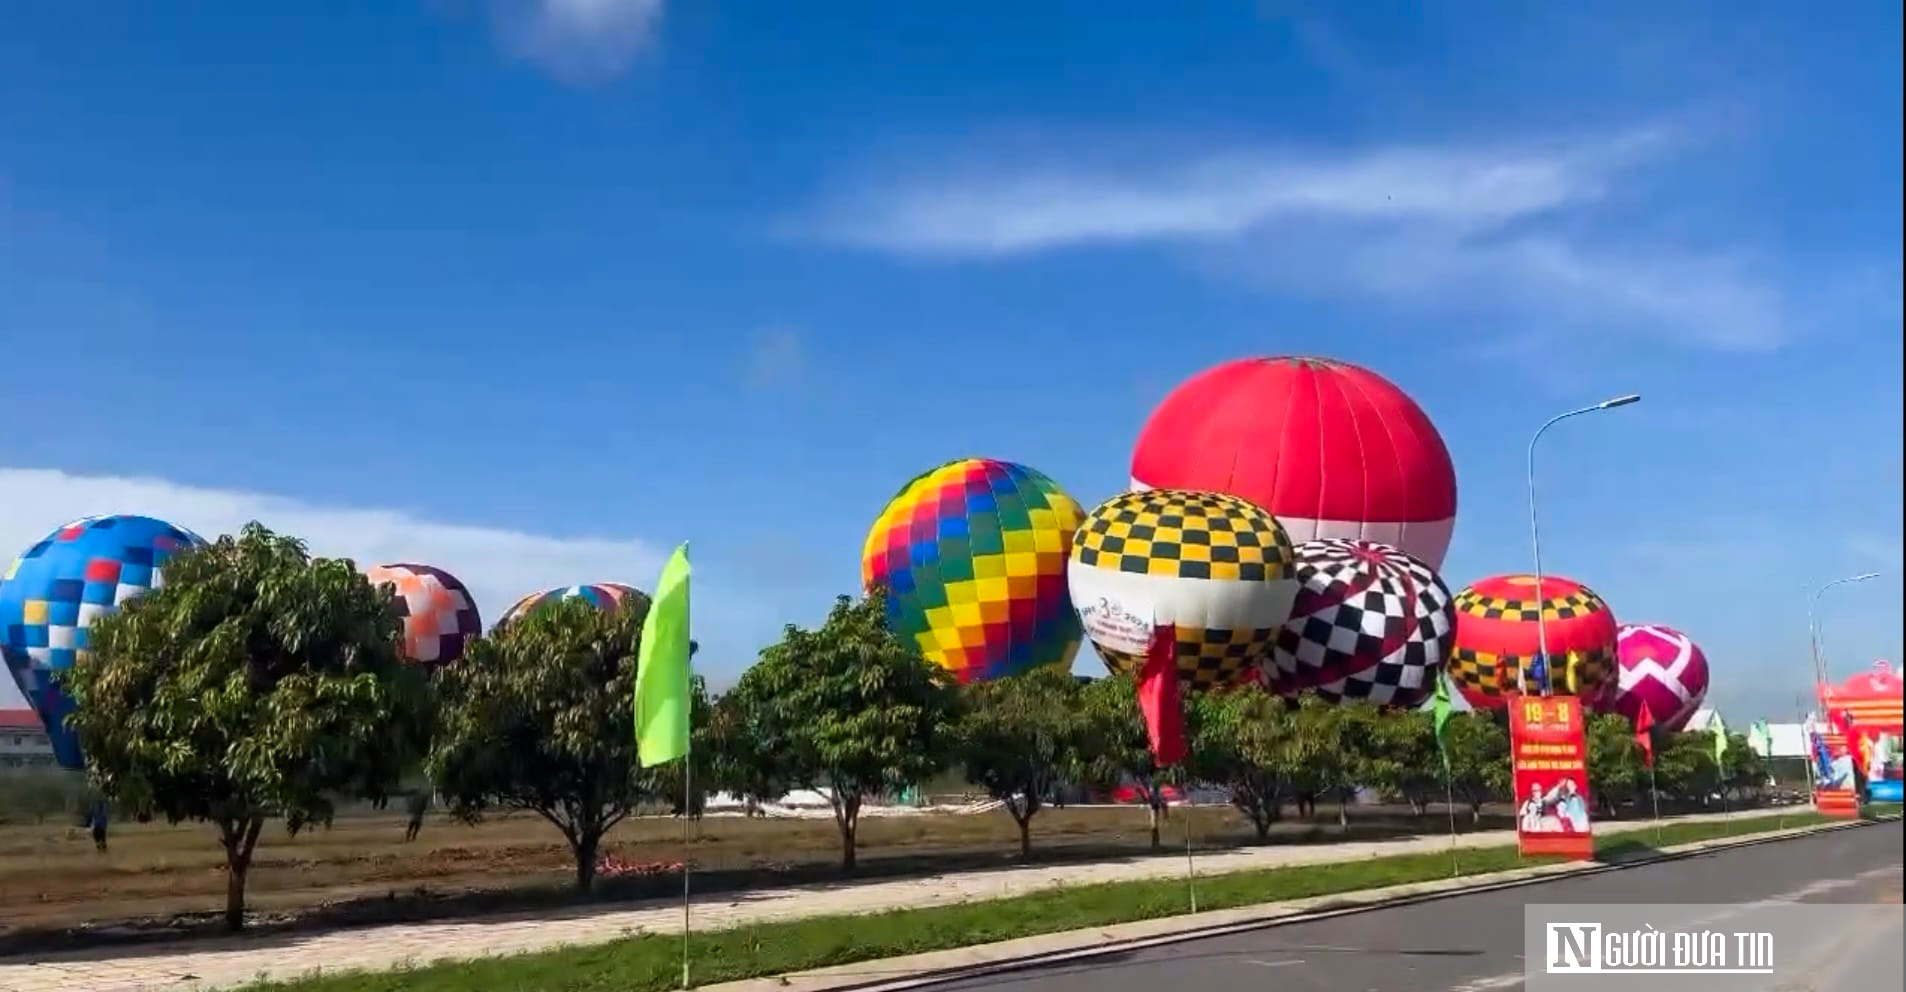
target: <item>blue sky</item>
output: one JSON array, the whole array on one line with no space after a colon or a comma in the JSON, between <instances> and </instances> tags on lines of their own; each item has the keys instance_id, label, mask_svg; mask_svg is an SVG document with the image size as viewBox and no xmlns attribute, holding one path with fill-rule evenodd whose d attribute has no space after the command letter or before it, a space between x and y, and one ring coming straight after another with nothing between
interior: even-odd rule
<instances>
[{"instance_id":1,"label":"blue sky","mask_svg":"<svg viewBox=\"0 0 1906 992\"><path fill-rule=\"evenodd\" d=\"M122 2L10 6L0 22L0 388L11 421L0 440L0 541L10 549L83 512L153 512L207 533L259 516L334 555L431 561L465 575L492 619L512 597L544 585L613 579L649 584L666 546L692 539L703 590L698 632L714 679L732 678L786 622L809 623L856 581L863 532L898 484L942 460L979 453L1040 467L1089 506L1123 487L1136 428L1173 383L1211 363L1255 353L1323 353L1370 365L1415 395L1445 434L1460 473L1451 585L1529 566L1521 462L1529 433L1553 412L1632 390L1643 404L1559 427L1541 449L1546 563L1602 591L1623 619L1681 626L1708 649L1724 710L1780 714L1806 682L1806 590L1837 575L1881 569L1884 579L1829 594L1823 616L1837 672L1901 653L1901 36L1898 4L1608 3L1589 11L1528 4L1095 3L794 5L595 0L330 4L291 15L260 4Z\"/></svg>"}]
</instances>

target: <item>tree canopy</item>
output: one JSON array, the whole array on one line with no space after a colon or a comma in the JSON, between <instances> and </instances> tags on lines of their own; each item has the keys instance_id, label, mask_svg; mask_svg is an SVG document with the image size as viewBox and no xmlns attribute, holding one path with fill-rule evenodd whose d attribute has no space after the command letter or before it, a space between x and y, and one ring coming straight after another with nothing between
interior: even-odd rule
<instances>
[{"instance_id":1,"label":"tree canopy","mask_svg":"<svg viewBox=\"0 0 1906 992\"><path fill-rule=\"evenodd\" d=\"M1022 856L1031 855L1031 822L1055 789L1079 778L1090 746L1089 727L1079 704L1080 686L1068 670L1046 667L1011 678L969 684L958 735L958 753L968 782L986 789L988 795L1001 801L1019 829Z\"/></svg>"},{"instance_id":2,"label":"tree canopy","mask_svg":"<svg viewBox=\"0 0 1906 992\"><path fill-rule=\"evenodd\" d=\"M575 886L586 891L593 884L602 837L653 794L635 756L632 703L640 630L648 608L647 598L634 598L617 609L601 609L580 598L549 602L467 645L464 655L440 671L438 729L429 760L430 775L458 818L474 822L493 809L528 811L542 817L561 831L575 858Z\"/></svg>"},{"instance_id":3,"label":"tree canopy","mask_svg":"<svg viewBox=\"0 0 1906 992\"><path fill-rule=\"evenodd\" d=\"M421 751L430 725L428 696L421 675L401 660L399 627L386 592L372 585L349 560L311 558L301 542L253 524L208 546L178 555L166 565L166 583L93 622L89 650L65 676L77 708L70 720L87 755L91 779L104 794L139 814L213 823L225 853L228 875L226 922L234 930L244 925L244 884L265 819L282 816L291 830L330 821L338 795L382 798Z\"/></svg>"},{"instance_id":4,"label":"tree canopy","mask_svg":"<svg viewBox=\"0 0 1906 992\"><path fill-rule=\"evenodd\" d=\"M787 625L782 641L766 649L730 692L754 740L749 744L755 771L787 788L821 789L829 796L841 836L843 868L854 868L859 814L865 799L902 790L946 768L951 756L959 697L949 675L892 634L887 625L884 596L876 593L858 600L842 595L820 628L813 630Z\"/></svg>"}]
</instances>

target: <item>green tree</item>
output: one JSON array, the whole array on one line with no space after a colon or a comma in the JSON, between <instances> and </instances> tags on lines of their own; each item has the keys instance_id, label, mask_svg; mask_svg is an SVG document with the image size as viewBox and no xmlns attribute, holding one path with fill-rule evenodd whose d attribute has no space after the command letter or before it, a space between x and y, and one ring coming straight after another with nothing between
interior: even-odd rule
<instances>
[{"instance_id":1,"label":"green tree","mask_svg":"<svg viewBox=\"0 0 1906 992\"><path fill-rule=\"evenodd\" d=\"M865 799L896 792L945 768L951 753L959 700L950 676L893 635L887 625L884 595L876 593L858 601L842 596L817 631L787 625L782 641L764 650L759 661L744 674L731 693L762 759L771 762L771 778L790 787L822 789L829 796L841 840L843 869L856 867L858 818Z\"/></svg>"},{"instance_id":2,"label":"green tree","mask_svg":"<svg viewBox=\"0 0 1906 992\"><path fill-rule=\"evenodd\" d=\"M1227 787L1233 805L1252 822L1258 844L1268 843L1271 829L1280 818L1294 766L1302 755L1302 745L1293 715L1282 701L1260 691L1238 691L1201 694L1193 701L1196 728L1191 741L1191 774L1198 780Z\"/></svg>"},{"instance_id":3,"label":"green tree","mask_svg":"<svg viewBox=\"0 0 1906 992\"><path fill-rule=\"evenodd\" d=\"M1413 815L1420 817L1426 814L1430 801L1440 801L1444 795L1442 764L1435 740L1432 715L1427 711L1376 710L1369 719L1370 743L1363 749L1361 778L1364 784L1385 794L1400 797L1411 807Z\"/></svg>"},{"instance_id":4,"label":"green tree","mask_svg":"<svg viewBox=\"0 0 1906 992\"><path fill-rule=\"evenodd\" d=\"M334 796L382 798L425 746L430 707L421 674L400 659L400 629L388 592L371 585L349 560L311 558L301 542L252 523L240 533L168 561L165 584L93 623L89 651L69 672L66 685L77 703L72 724L88 756L91 780L134 815L211 822L224 851L228 878L225 922L231 930L243 928L246 878L265 819L281 815L292 831L332 820Z\"/></svg>"},{"instance_id":5,"label":"green tree","mask_svg":"<svg viewBox=\"0 0 1906 992\"><path fill-rule=\"evenodd\" d=\"M742 698L731 692L716 699L710 709L709 723L705 733L707 744L705 751L711 763L710 781L715 787L733 793L747 804L748 815L755 815L761 805L779 799L788 789L781 762L773 751L764 745L749 724Z\"/></svg>"},{"instance_id":6,"label":"green tree","mask_svg":"<svg viewBox=\"0 0 1906 992\"><path fill-rule=\"evenodd\" d=\"M1001 801L1019 829L1021 857L1031 853L1030 824L1054 789L1081 775L1090 740L1081 702L1081 688L1067 669L1046 667L1012 677L973 683L965 688L965 705L958 732L958 757L968 783L984 788L991 797Z\"/></svg>"},{"instance_id":7,"label":"green tree","mask_svg":"<svg viewBox=\"0 0 1906 992\"><path fill-rule=\"evenodd\" d=\"M1086 776L1092 784L1110 789L1129 783L1138 791L1148 810L1150 847L1154 852L1162 848L1161 826L1165 808L1164 787L1177 773L1156 767L1150 747L1150 737L1137 702L1136 683L1128 676L1117 674L1087 682L1080 697L1088 729ZM1187 727L1188 737L1196 738L1193 728Z\"/></svg>"},{"instance_id":8,"label":"green tree","mask_svg":"<svg viewBox=\"0 0 1906 992\"><path fill-rule=\"evenodd\" d=\"M632 700L640 632L650 603L643 597L604 611L579 598L551 602L468 644L463 655L440 672L437 683L439 707L437 736L429 758L429 772L454 817L473 824L493 809L531 812L557 827L569 845L575 862L575 886L586 891L593 885L602 838L649 796L650 777L637 766L633 729Z\"/></svg>"},{"instance_id":9,"label":"green tree","mask_svg":"<svg viewBox=\"0 0 1906 992\"><path fill-rule=\"evenodd\" d=\"M1330 796L1335 799L1339 829L1348 829L1348 800L1358 787L1367 784L1375 751L1374 735L1381 718L1371 706L1359 703L1331 703L1311 694L1304 694L1294 714L1297 736L1303 750L1295 778L1302 783L1302 790L1316 796Z\"/></svg>"},{"instance_id":10,"label":"green tree","mask_svg":"<svg viewBox=\"0 0 1906 992\"><path fill-rule=\"evenodd\" d=\"M1681 732L1662 735L1656 741L1656 778L1660 791L1676 802L1706 807L1717 793L1720 785L1717 767L1714 760L1712 738L1709 734Z\"/></svg>"},{"instance_id":11,"label":"green tree","mask_svg":"<svg viewBox=\"0 0 1906 992\"><path fill-rule=\"evenodd\" d=\"M1446 746L1451 765L1451 788L1457 800L1467 804L1472 816L1472 824L1480 822L1482 806L1486 803L1507 798L1511 790L1510 752L1508 732L1504 723L1489 711L1472 711L1453 713L1445 728Z\"/></svg>"},{"instance_id":12,"label":"green tree","mask_svg":"<svg viewBox=\"0 0 1906 992\"><path fill-rule=\"evenodd\" d=\"M1627 717L1615 714L1590 714L1587 719L1584 737L1589 788L1602 814L1610 818L1617 817L1619 805L1630 801L1643 793L1648 784L1648 772L1641 749L1634 737L1634 726Z\"/></svg>"}]
</instances>

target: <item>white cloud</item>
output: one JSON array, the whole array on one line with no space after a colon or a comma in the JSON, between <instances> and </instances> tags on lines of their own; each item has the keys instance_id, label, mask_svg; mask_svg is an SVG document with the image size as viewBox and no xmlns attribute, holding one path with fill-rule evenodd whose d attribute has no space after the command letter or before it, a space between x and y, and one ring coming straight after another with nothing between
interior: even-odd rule
<instances>
[{"instance_id":1,"label":"white cloud","mask_svg":"<svg viewBox=\"0 0 1906 992\"><path fill-rule=\"evenodd\" d=\"M653 546L639 539L606 537L556 537L503 529L432 521L404 511L317 505L265 494L201 488L150 478L75 475L56 470L0 468L0 556L7 560L63 523L82 516L111 513L137 513L161 518L210 539L256 520L277 531L302 537L314 555L352 558L360 567L398 561L425 563L449 570L470 588L486 624L493 623L516 598L539 589L589 582L620 581L646 588L659 572L663 555ZM21 705L10 679L0 679L0 707Z\"/></svg>"},{"instance_id":2,"label":"white cloud","mask_svg":"<svg viewBox=\"0 0 1906 992\"><path fill-rule=\"evenodd\" d=\"M500 44L514 57L530 61L564 82L580 85L600 83L623 73L652 41L664 12L665 0L490 0L489 10Z\"/></svg>"},{"instance_id":3,"label":"white cloud","mask_svg":"<svg viewBox=\"0 0 1906 992\"><path fill-rule=\"evenodd\" d=\"M1416 306L1541 311L1548 322L1613 322L1718 350L1762 350L1778 345L1786 333L1781 292L1756 279L1747 257L1655 244L1629 230L1597 231L1591 210L1628 197L1624 183L1675 143L1664 130L1642 129L1594 140L1467 147L1399 147L1330 154L1253 150L1204 153L1146 167L1095 168L1076 155L1055 165L989 164L954 171L892 172L825 199L797 227L809 238L846 246L906 255L946 258L1002 258L1081 247L1157 243L1193 249L1199 265L1216 273L1296 294L1330 294Z\"/></svg>"},{"instance_id":4,"label":"white cloud","mask_svg":"<svg viewBox=\"0 0 1906 992\"><path fill-rule=\"evenodd\" d=\"M1011 167L970 170L964 175L922 175L864 189L824 204L814 225L817 235L843 244L903 252L966 256L1013 255L1094 243L1208 239L1238 235L1273 224L1323 218L1347 222L1427 222L1461 231L1488 230L1521 218L1597 199L1605 193L1611 174L1661 139L1650 131L1601 144L1547 149L1389 149L1348 156L1319 156L1246 151L1204 155L1150 169L1101 171L1070 164L1028 169Z\"/></svg>"}]
</instances>

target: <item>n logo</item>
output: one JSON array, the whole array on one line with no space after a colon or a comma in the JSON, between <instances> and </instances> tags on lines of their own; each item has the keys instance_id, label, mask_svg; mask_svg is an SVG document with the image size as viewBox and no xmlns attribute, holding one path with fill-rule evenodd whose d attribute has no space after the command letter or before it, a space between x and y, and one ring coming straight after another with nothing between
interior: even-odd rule
<instances>
[{"instance_id":1,"label":"n logo","mask_svg":"<svg viewBox=\"0 0 1906 992\"><path fill-rule=\"evenodd\" d=\"M1597 972L1602 971L1600 933L1602 925L1598 923L1582 924L1550 923L1546 931L1544 970L1549 973L1574 973Z\"/></svg>"}]
</instances>

